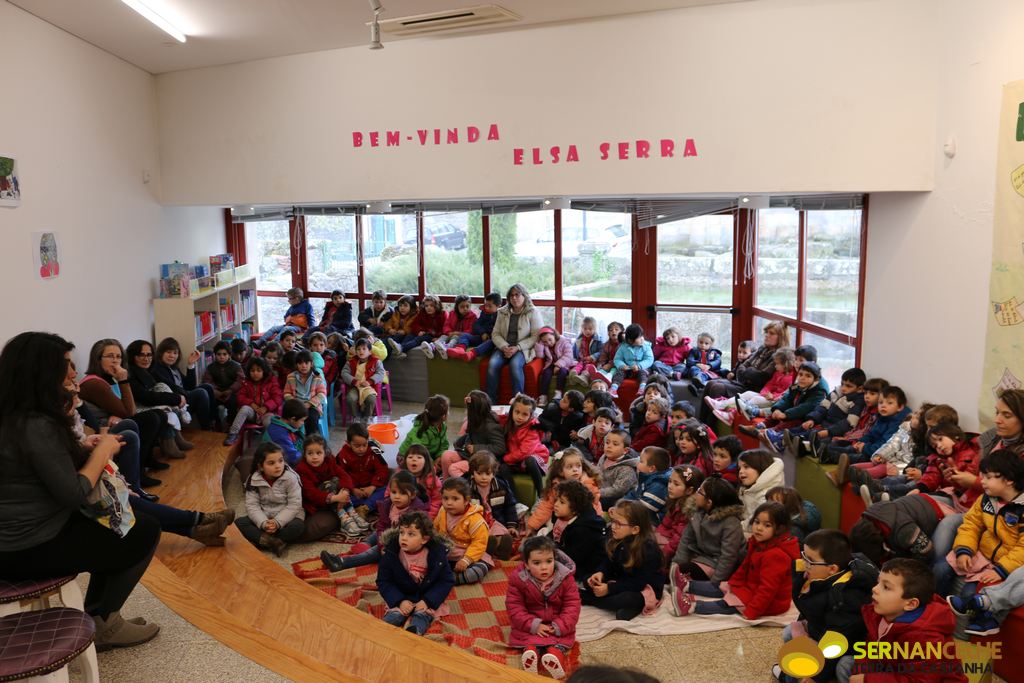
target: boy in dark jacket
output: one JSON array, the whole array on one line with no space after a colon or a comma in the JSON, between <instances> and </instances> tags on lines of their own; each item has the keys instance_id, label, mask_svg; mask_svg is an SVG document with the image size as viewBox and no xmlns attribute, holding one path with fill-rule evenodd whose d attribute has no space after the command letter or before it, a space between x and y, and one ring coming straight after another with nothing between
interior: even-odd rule
<instances>
[{"instance_id":1,"label":"boy in dark jacket","mask_svg":"<svg viewBox=\"0 0 1024 683\"><path fill-rule=\"evenodd\" d=\"M386 294L382 290L378 290L372 293L371 305L361 311L358 315L358 321L361 327L369 329L375 336L380 337L383 335L383 324L392 313L392 309L387 304Z\"/></svg>"},{"instance_id":2,"label":"boy in dark jacket","mask_svg":"<svg viewBox=\"0 0 1024 683\"><path fill-rule=\"evenodd\" d=\"M502 296L496 292L491 292L485 296L485 300L476 320L473 324L471 332L462 334L459 338L457 344L448 349L448 356L469 362L478 357L486 356L492 352L494 348L491 336L496 320L498 310L502 304Z\"/></svg>"},{"instance_id":3,"label":"boy in dark jacket","mask_svg":"<svg viewBox=\"0 0 1024 683\"><path fill-rule=\"evenodd\" d=\"M545 432L550 433L550 440L547 445L554 451L572 446L571 434L576 433L586 425L586 418L582 410L584 395L575 389L566 392L558 401L554 401L545 408L539 418L539 423Z\"/></svg>"},{"instance_id":4,"label":"boy in dark jacket","mask_svg":"<svg viewBox=\"0 0 1024 683\"><path fill-rule=\"evenodd\" d=\"M437 609L441 607L455 584L455 577L447 559L448 549L436 536L429 517L421 511L404 513L399 519L398 530L387 539L378 567L377 587L388 608L382 620L417 635L423 635L430 627Z\"/></svg>"},{"instance_id":5,"label":"boy in dark jacket","mask_svg":"<svg viewBox=\"0 0 1024 683\"><path fill-rule=\"evenodd\" d=\"M570 557L576 566L576 583L581 584L594 573L605 558L604 545L606 523L593 509L594 495L581 481L567 480L556 485L556 498L554 508L555 523L550 534L560 550Z\"/></svg>"},{"instance_id":6,"label":"boy in dark jacket","mask_svg":"<svg viewBox=\"0 0 1024 683\"><path fill-rule=\"evenodd\" d=\"M337 332L347 337L351 335L354 329L352 318L352 305L345 300L344 293L340 290L333 290L331 297L331 302L325 306L324 318L321 322L320 329L325 334Z\"/></svg>"},{"instance_id":7,"label":"boy in dark jacket","mask_svg":"<svg viewBox=\"0 0 1024 683\"><path fill-rule=\"evenodd\" d=\"M828 449L829 454L838 456L837 469L827 475L837 487L841 487L847 480L847 471L850 464L869 461L872 455L894 435L899 427L910 415L910 409L906 406L907 398L902 389L896 386L890 386L883 390L878 407L878 419L865 434L862 438L855 440L848 446L840 446L830 442Z\"/></svg>"},{"instance_id":8,"label":"boy in dark jacket","mask_svg":"<svg viewBox=\"0 0 1024 683\"><path fill-rule=\"evenodd\" d=\"M221 340L214 347L214 362L208 365L202 380L202 384L209 384L213 386L214 398L217 404L225 406L227 411L227 420L225 426L230 424L237 409L237 403L236 394L242 383L244 378L242 366L231 358L231 348L229 342Z\"/></svg>"},{"instance_id":9,"label":"boy in dark jacket","mask_svg":"<svg viewBox=\"0 0 1024 683\"><path fill-rule=\"evenodd\" d=\"M835 389L810 412L803 423L798 426L782 430L774 429L766 430L766 436L777 446L784 445L785 449L796 456L811 453L809 437L813 432L818 439L825 440L842 436L857 426L865 406L863 387L867 377L861 368L850 368L843 373L840 387Z\"/></svg>"},{"instance_id":10,"label":"boy in dark jacket","mask_svg":"<svg viewBox=\"0 0 1024 683\"><path fill-rule=\"evenodd\" d=\"M820 368L816 363L808 361L803 363L797 371L795 381L782 397L768 408L756 408L748 405L737 396L736 402L738 410L749 420L759 416L766 416L768 420L755 425L740 425L739 430L745 434L756 437L773 453L780 452L779 446L767 436L767 429L772 429L780 436L783 430L799 426L807 417L826 397L826 392L822 382Z\"/></svg>"},{"instance_id":11,"label":"boy in dark jacket","mask_svg":"<svg viewBox=\"0 0 1024 683\"><path fill-rule=\"evenodd\" d=\"M871 602L871 591L877 581L878 569L865 558L853 555L849 539L840 531L832 529L815 531L806 537L801 559L796 563L798 571L794 572L793 602L800 612L800 620L791 624L783 631L783 643L805 634L815 641L820 641L827 631L840 633L851 643L863 641L867 633L860 609ZM837 677L837 670L841 671L840 680L847 680L854 662L851 654L838 658L825 660L825 668L812 679L824 683ZM777 664L772 671L782 683L794 682L799 680L781 672Z\"/></svg>"},{"instance_id":12,"label":"boy in dark jacket","mask_svg":"<svg viewBox=\"0 0 1024 683\"><path fill-rule=\"evenodd\" d=\"M290 399L284 402L281 416L273 415L269 425L264 431L262 441L275 443L282 448L287 463L291 466L295 466L302 456L302 452L305 433L304 425L309 412L301 400Z\"/></svg>"},{"instance_id":13,"label":"boy in dark jacket","mask_svg":"<svg viewBox=\"0 0 1024 683\"><path fill-rule=\"evenodd\" d=\"M637 500L650 511L654 526L659 525L664 515L664 509L668 499L668 483L671 460L669 453L666 449L654 446L648 446L642 450L637 468L638 482L637 488L623 496L623 500Z\"/></svg>"},{"instance_id":14,"label":"boy in dark jacket","mask_svg":"<svg viewBox=\"0 0 1024 683\"><path fill-rule=\"evenodd\" d=\"M499 465L496 457L488 451L478 450L468 460L469 469L464 478L470 482L471 492L470 501L480 505L484 511L484 516L490 528L495 523L499 523L509 530L514 530L518 524L517 503L512 487L505 479L497 476Z\"/></svg>"},{"instance_id":15,"label":"boy in dark jacket","mask_svg":"<svg viewBox=\"0 0 1024 683\"><path fill-rule=\"evenodd\" d=\"M690 379L690 387L700 390L709 380L720 377L722 353L719 349L713 348L714 338L709 332L703 332L698 336L696 346L690 350L685 360L686 366L685 376Z\"/></svg>"}]
</instances>

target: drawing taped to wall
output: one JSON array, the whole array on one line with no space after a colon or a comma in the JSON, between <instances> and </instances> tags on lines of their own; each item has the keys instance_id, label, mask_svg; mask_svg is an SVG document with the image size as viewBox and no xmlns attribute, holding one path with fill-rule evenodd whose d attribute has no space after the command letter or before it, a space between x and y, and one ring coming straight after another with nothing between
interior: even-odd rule
<instances>
[{"instance_id":1,"label":"drawing taped to wall","mask_svg":"<svg viewBox=\"0 0 1024 683\"><path fill-rule=\"evenodd\" d=\"M0 156L0 206L18 206L20 203L21 195L16 158L10 157Z\"/></svg>"},{"instance_id":2,"label":"drawing taped to wall","mask_svg":"<svg viewBox=\"0 0 1024 683\"><path fill-rule=\"evenodd\" d=\"M33 255L35 265L38 270L41 279L51 279L59 276L60 269L57 238L55 232L37 232L32 235Z\"/></svg>"}]
</instances>

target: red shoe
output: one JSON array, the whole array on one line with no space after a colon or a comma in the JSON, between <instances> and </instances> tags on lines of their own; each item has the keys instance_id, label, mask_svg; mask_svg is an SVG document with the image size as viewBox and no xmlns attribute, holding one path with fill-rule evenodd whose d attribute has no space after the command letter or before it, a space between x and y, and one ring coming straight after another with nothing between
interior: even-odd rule
<instances>
[{"instance_id":1,"label":"red shoe","mask_svg":"<svg viewBox=\"0 0 1024 683\"><path fill-rule=\"evenodd\" d=\"M464 360L466 353L465 348L458 346L447 348L447 354L450 359L455 359Z\"/></svg>"},{"instance_id":2,"label":"red shoe","mask_svg":"<svg viewBox=\"0 0 1024 683\"><path fill-rule=\"evenodd\" d=\"M524 651L521 657L522 665L524 671L534 674L538 674L538 661L539 659L537 651L535 647L527 647Z\"/></svg>"},{"instance_id":3,"label":"red shoe","mask_svg":"<svg viewBox=\"0 0 1024 683\"><path fill-rule=\"evenodd\" d=\"M541 658L541 663L545 669L553 679L560 680L566 678L566 663L565 656L557 647L551 647Z\"/></svg>"},{"instance_id":4,"label":"red shoe","mask_svg":"<svg viewBox=\"0 0 1024 683\"><path fill-rule=\"evenodd\" d=\"M475 349L470 349L472 350L468 350L463 358L464 361L468 363L473 361L477 357Z\"/></svg>"}]
</instances>

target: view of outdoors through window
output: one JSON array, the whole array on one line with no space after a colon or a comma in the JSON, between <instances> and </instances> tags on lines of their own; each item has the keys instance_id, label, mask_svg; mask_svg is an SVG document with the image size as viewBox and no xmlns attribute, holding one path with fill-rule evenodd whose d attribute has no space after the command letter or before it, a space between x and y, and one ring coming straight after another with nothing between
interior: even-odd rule
<instances>
[{"instance_id":1,"label":"view of outdoors through window","mask_svg":"<svg viewBox=\"0 0 1024 683\"><path fill-rule=\"evenodd\" d=\"M308 285L310 291L330 292L336 288L346 292L358 292L356 237L356 222L354 216L307 216L305 220L306 230L306 257L308 273Z\"/></svg>"},{"instance_id":2,"label":"view of outdoors through window","mask_svg":"<svg viewBox=\"0 0 1024 683\"><path fill-rule=\"evenodd\" d=\"M483 296L482 216L479 211L468 213L425 213L423 217L424 241L424 266L426 291L436 294L454 295L466 293L475 296Z\"/></svg>"},{"instance_id":3,"label":"view of outdoors through window","mask_svg":"<svg viewBox=\"0 0 1024 683\"><path fill-rule=\"evenodd\" d=\"M290 253L289 230L289 221L261 221L245 223L247 255L247 261L256 272L258 290L285 291L292 286L292 266ZM259 296L257 302L260 324L264 328L280 323L288 306L286 298Z\"/></svg>"},{"instance_id":4,"label":"view of outdoors through window","mask_svg":"<svg viewBox=\"0 0 1024 683\"><path fill-rule=\"evenodd\" d=\"M658 304L715 304L731 306L732 300L734 247L733 242L733 216L729 214L704 216L658 225Z\"/></svg>"},{"instance_id":5,"label":"view of outdoors through window","mask_svg":"<svg viewBox=\"0 0 1024 683\"><path fill-rule=\"evenodd\" d=\"M419 264L416 246L417 220L414 214L399 215L366 215L362 217L365 286L368 293L379 289L387 292L419 292Z\"/></svg>"},{"instance_id":6,"label":"view of outdoors through window","mask_svg":"<svg viewBox=\"0 0 1024 683\"><path fill-rule=\"evenodd\" d=\"M492 288L504 295L508 288L516 282L522 283L533 298L554 298L554 211L538 211L523 213L493 215L489 217L490 259Z\"/></svg>"},{"instance_id":7,"label":"view of outdoors through window","mask_svg":"<svg viewBox=\"0 0 1024 683\"><path fill-rule=\"evenodd\" d=\"M632 299L632 214L563 210L561 223L563 283L563 298L628 301Z\"/></svg>"},{"instance_id":8,"label":"view of outdoors through window","mask_svg":"<svg viewBox=\"0 0 1024 683\"><path fill-rule=\"evenodd\" d=\"M791 209L782 208L759 211L758 221L756 306L796 318L797 308L799 261L799 213Z\"/></svg>"},{"instance_id":9,"label":"view of outdoors through window","mask_svg":"<svg viewBox=\"0 0 1024 683\"><path fill-rule=\"evenodd\" d=\"M846 334L855 335L857 330L861 234L861 210L842 211L807 211L806 216L807 247L805 320Z\"/></svg>"}]
</instances>

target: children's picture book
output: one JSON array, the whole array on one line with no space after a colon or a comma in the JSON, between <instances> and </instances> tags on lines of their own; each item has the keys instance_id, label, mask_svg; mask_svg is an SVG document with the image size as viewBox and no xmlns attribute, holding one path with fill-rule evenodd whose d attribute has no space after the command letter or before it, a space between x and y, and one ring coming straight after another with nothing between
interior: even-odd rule
<instances>
[{"instance_id":1,"label":"children's picture book","mask_svg":"<svg viewBox=\"0 0 1024 683\"><path fill-rule=\"evenodd\" d=\"M18 174L18 169L16 159L0 155L0 206L8 206L15 207L20 204L21 196L20 184Z\"/></svg>"}]
</instances>

